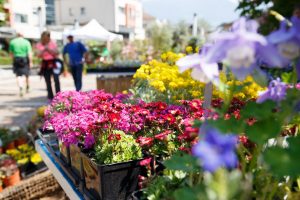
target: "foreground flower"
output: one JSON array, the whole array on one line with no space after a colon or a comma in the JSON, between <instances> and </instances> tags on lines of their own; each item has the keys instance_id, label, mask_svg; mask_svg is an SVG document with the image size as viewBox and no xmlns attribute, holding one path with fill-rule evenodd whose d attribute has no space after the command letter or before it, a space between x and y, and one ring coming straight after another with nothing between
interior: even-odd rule
<instances>
[{"instance_id":1,"label":"foreground flower","mask_svg":"<svg viewBox=\"0 0 300 200\"><path fill-rule=\"evenodd\" d=\"M232 27L232 32L225 33L221 33L215 37L216 42L208 51L205 57L207 62L212 63L223 62L229 66L236 78L240 80L245 80L246 76L256 71L260 72L259 67L257 63L258 60L262 61L272 66L280 66L282 63L282 61L276 50L273 46L269 45L265 37L257 33L258 24L253 20L246 20L246 18L242 18L234 23Z\"/></svg>"},{"instance_id":2,"label":"foreground flower","mask_svg":"<svg viewBox=\"0 0 300 200\"><path fill-rule=\"evenodd\" d=\"M286 95L286 91L288 87L286 83L283 82L282 83L278 77L276 80L271 81L267 90L267 91L261 93L258 98L256 102L259 103L261 103L269 99L275 101L275 102L279 102L284 99Z\"/></svg>"},{"instance_id":3,"label":"foreground flower","mask_svg":"<svg viewBox=\"0 0 300 200\"><path fill-rule=\"evenodd\" d=\"M218 66L217 63L207 63L204 58L205 55L207 51L208 47L204 46L202 52L198 54L189 55L178 60L176 63L179 67L179 72L183 72L187 70L192 68L191 77L196 80L206 83L217 80L219 74L218 70Z\"/></svg>"},{"instance_id":4,"label":"foreground flower","mask_svg":"<svg viewBox=\"0 0 300 200\"><path fill-rule=\"evenodd\" d=\"M202 166L205 171L213 172L222 167L229 168L233 168L237 167L238 160L235 151L237 143L237 137L233 135L224 135L216 129L209 127L201 126L201 132L203 131L205 135L203 140L201 140L192 148L192 152L195 156L199 158Z\"/></svg>"},{"instance_id":5,"label":"foreground flower","mask_svg":"<svg viewBox=\"0 0 300 200\"><path fill-rule=\"evenodd\" d=\"M280 28L279 30L275 31L268 36L268 40L273 44L277 46L278 49L280 54L285 58L291 61L296 60L296 66L297 70L298 80L300 79L300 58L299 60L300 54L300 18L294 16L291 20L292 24L292 28L291 26L289 29L287 20L285 20L281 21Z\"/></svg>"}]
</instances>

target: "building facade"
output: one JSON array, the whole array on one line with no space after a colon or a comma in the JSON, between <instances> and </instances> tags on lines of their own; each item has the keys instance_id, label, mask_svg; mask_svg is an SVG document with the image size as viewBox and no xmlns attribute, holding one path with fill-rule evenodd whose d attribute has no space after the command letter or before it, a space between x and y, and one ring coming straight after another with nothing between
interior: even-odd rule
<instances>
[{"instance_id":1,"label":"building facade","mask_svg":"<svg viewBox=\"0 0 300 200\"><path fill-rule=\"evenodd\" d=\"M25 37L29 38L33 38L36 39L40 37L40 31L45 28L46 16L46 10L45 1L43 0L6 0L6 2L4 6L7 11L7 15L9 24L10 27L18 32L22 33Z\"/></svg>"},{"instance_id":2,"label":"building facade","mask_svg":"<svg viewBox=\"0 0 300 200\"><path fill-rule=\"evenodd\" d=\"M77 21L81 24L85 24L92 19L96 19L100 24L108 30L112 32L123 34L124 38L129 38L144 39L145 35L145 32L143 28L143 10L141 0L75 0L55 0L55 20L58 25L68 25L73 24Z\"/></svg>"},{"instance_id":3,"label":"building facade","mask_svg":"<svg viewBox=\"0 0 300 200\"><path fill-rule=\"evenodd\" d=\"M45 0L46 6L46 25L55 25L55 7L54 0Z\"/></svg>"}]
</instances>

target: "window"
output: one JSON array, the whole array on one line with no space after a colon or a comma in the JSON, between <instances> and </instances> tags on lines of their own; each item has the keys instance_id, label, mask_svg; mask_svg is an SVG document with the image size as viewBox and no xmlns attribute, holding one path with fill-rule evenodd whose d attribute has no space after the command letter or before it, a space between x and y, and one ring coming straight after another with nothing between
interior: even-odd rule
<instances>
[{"instance_id":1,"label":"window","mask_svg":"<svg viewBox=\"0 0 300 200\"><path fill-rule=\"evenodd\" d=\"M85 7L81 7L80 10L80 14L82 15L86 15L86 11Z\"/></svg>"},{"instance_id":2,"label":"window","mask_svg":"<svg viewBox=\"0 0 300 200\"><path fill-rule=\"evenodd\" d=\"M72 8L69 8L69 16L73 16Z\"/></svg>"},{"instance_id":3,"label":"window","mask_svg":"<svg viewBox=\"0 0 300 200\"><path fill-rule=\"evenodd\" d=\"M28 16L24 14L18 14L16 13L14 17L15 22L20 23L27 23L28 21Z\"/></svg>"}]
</instances>

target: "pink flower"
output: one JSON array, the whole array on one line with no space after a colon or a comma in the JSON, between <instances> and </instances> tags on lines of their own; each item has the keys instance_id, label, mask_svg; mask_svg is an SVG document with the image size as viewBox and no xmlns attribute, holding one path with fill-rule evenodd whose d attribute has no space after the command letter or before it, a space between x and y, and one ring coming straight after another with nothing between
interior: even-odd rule
<instances>
[{"instance_id":1,"label":"pink flower","mask_svg":"<svg viewBox=\"0 0 300 200\"><path fill-rule=\"evenodd\" d=\"M142 166L146 166L150 165L151 161L152 161L152 157L148 157L150 158L143 159L142 162L141 160L139 164Z\"/></svg>"},{"instance_id":2,"label":"pink flower","mask_svg":"<svg viewBox=\"0 0 300 200\"><path fill-rule=\"evenodd\" d=\"M171 130L167 130L163 132L154 136L156 138L154 139L162 140L166 140L168 135L172 132Z\"/></svg>"},{"instance_id":3,"label":"pink flower","mask_svg":"<svg viewBox=\"0 0 300 200\"><path fill-rule=\"evenodd\" d=\"M137 140L137 141L140 145L141 146L151 146L153 142L153 138L147 137L139 136Z\"/></svg>"}]
</instances>

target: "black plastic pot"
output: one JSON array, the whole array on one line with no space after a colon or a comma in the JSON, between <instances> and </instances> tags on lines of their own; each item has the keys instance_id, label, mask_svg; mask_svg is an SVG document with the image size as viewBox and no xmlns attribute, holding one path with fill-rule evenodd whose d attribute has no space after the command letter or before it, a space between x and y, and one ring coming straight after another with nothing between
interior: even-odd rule
<instances>
[{"instance_id":1,"label":"black plastic pot","mask_svg":"<svg viewBox=\"0 0 300 200\"><path fill-rule=\"evenodd\" d=\"M143 196L143 191L139 190L135 191L134 191L131 196L131 200L140 200L144 198L142 198Z\"/></svg>"},{"instance_id":2,"label":"black plastic pot","mask_svg":"<svg viewBox=\"0 0 300 200\"><path fill-rule=\"evenodd\" d=\"M140 160L126 162L114 164L106 165L100 165L91 160L86 154L82 153L83 168L85 184L84 191L85 196L89 199L114 200L121 200L130 199L133 191L137 190L138 186L138 175L140 174L141 168L139 164Z\"/></svg>"}]
</instances>

